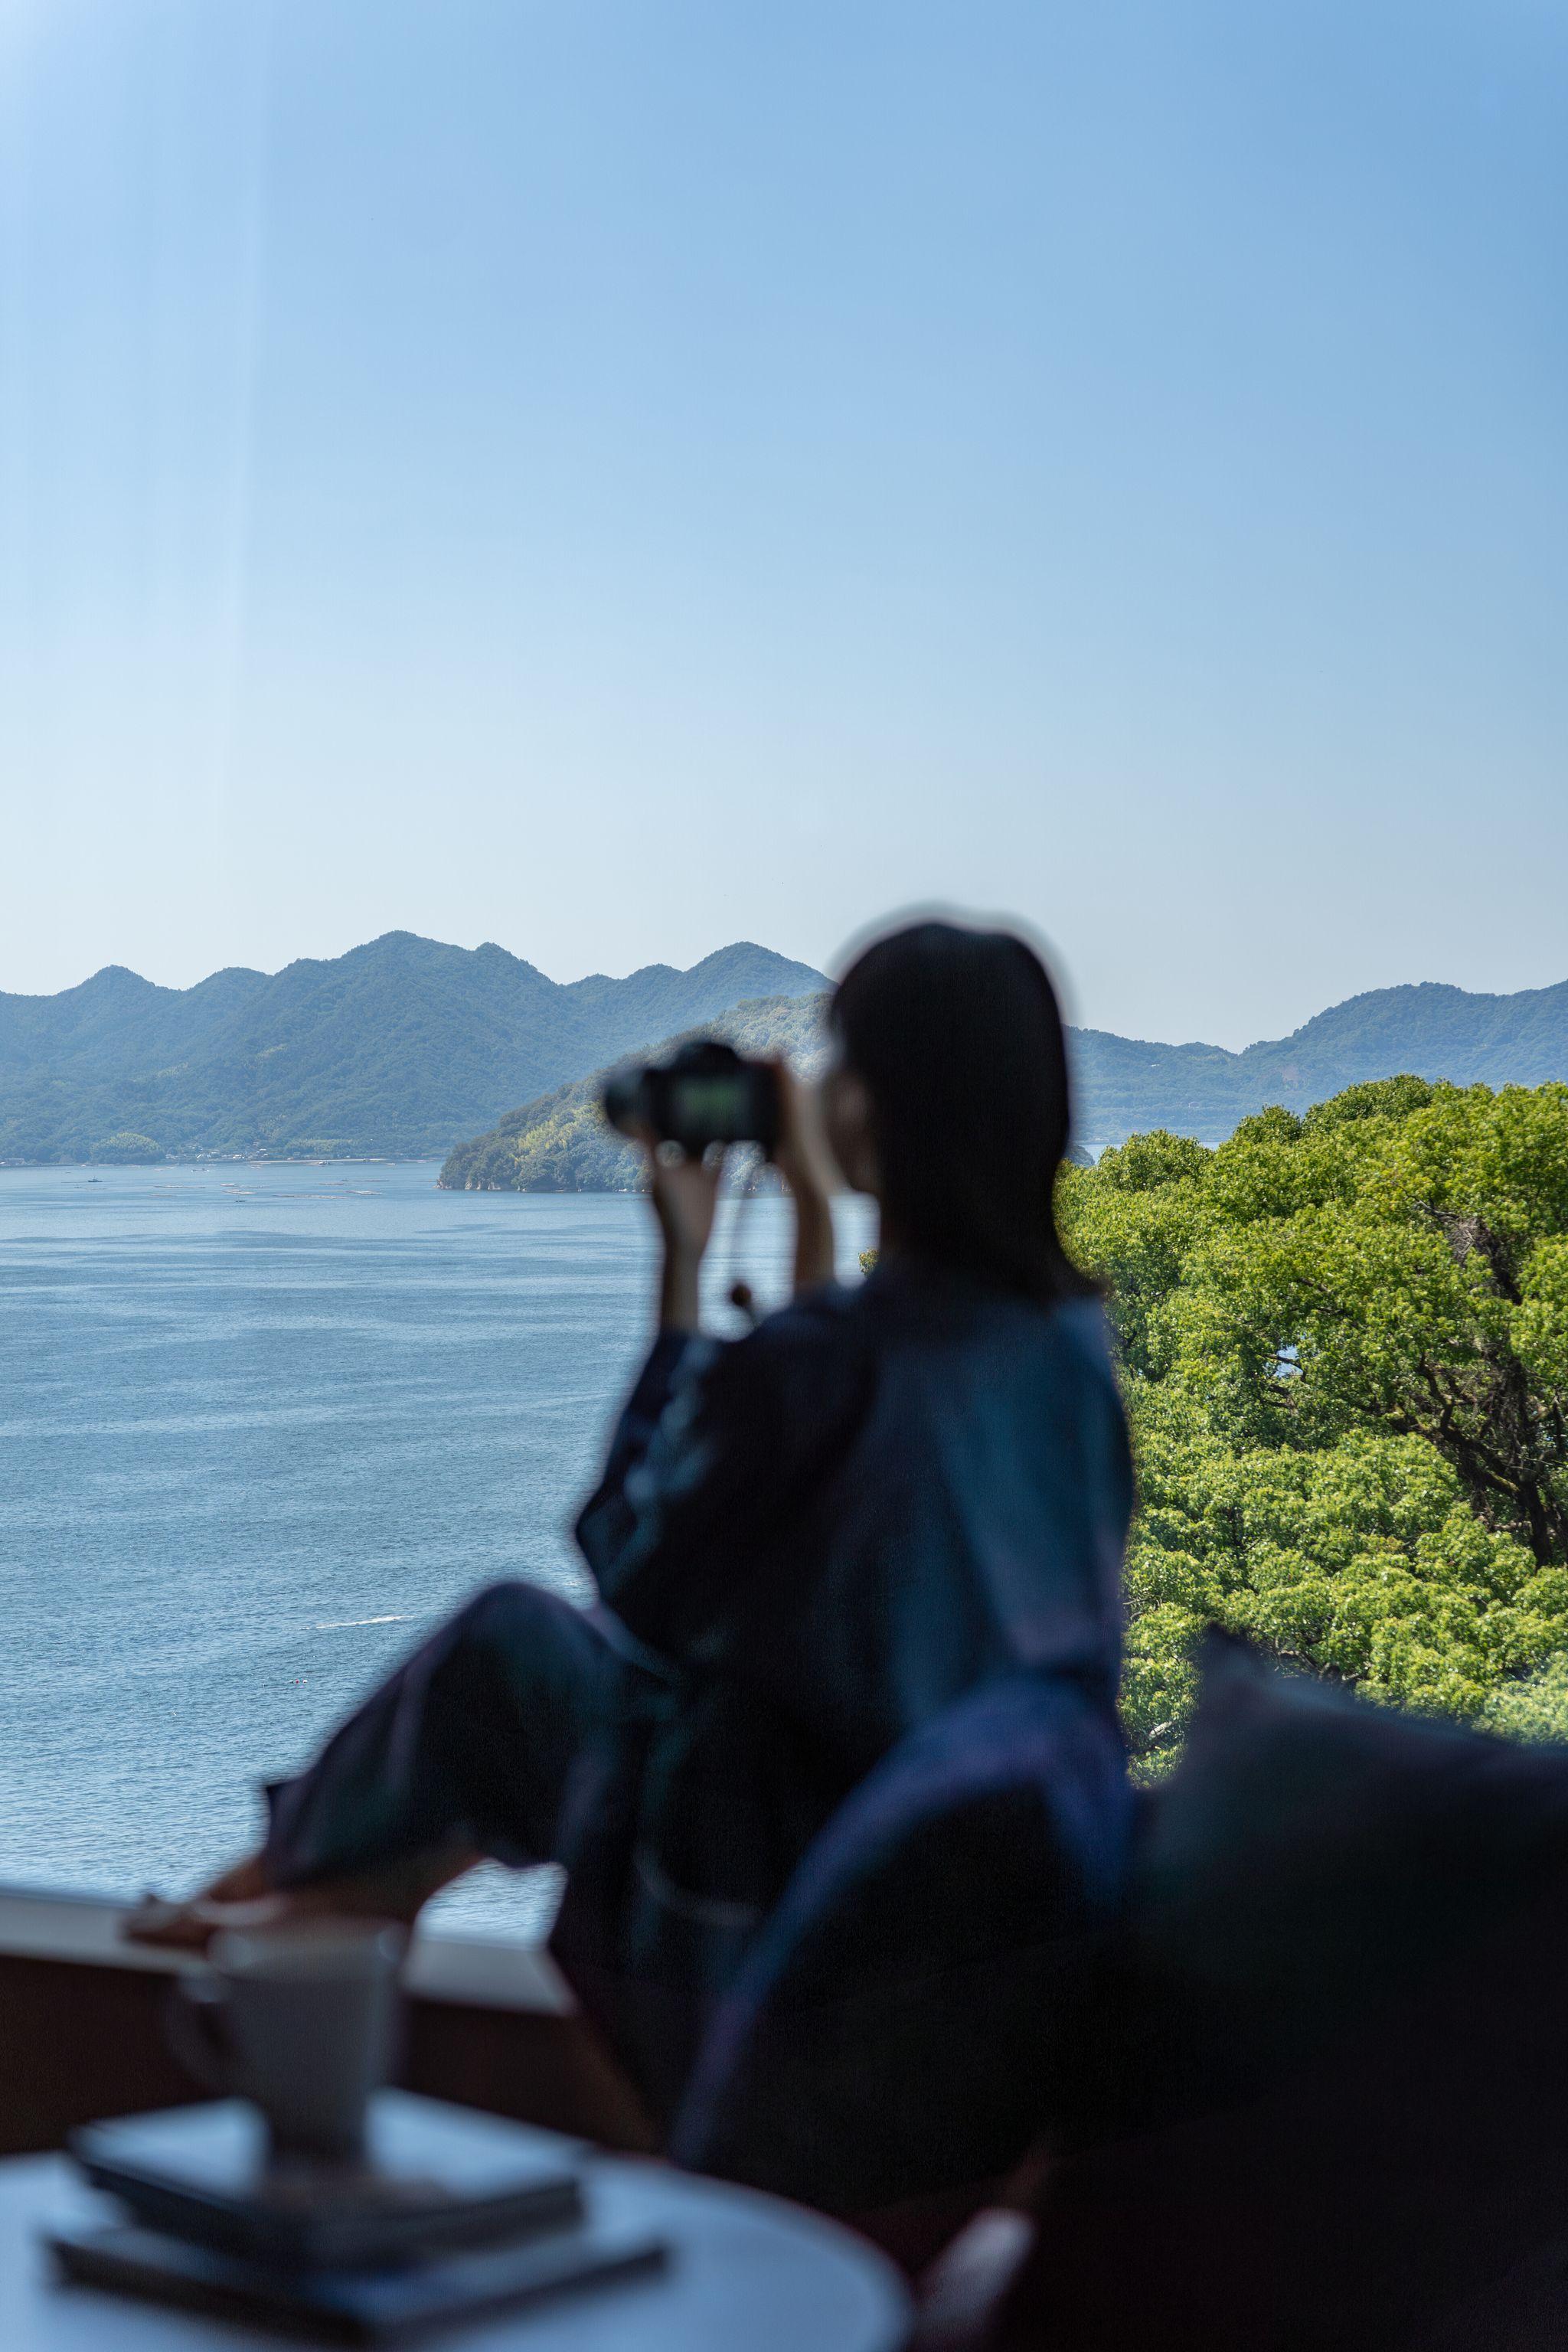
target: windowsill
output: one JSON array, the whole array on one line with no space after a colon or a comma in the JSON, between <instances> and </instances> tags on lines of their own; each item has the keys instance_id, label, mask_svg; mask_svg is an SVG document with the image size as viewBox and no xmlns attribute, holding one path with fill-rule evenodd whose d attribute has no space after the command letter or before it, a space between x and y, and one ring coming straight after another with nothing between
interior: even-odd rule
<instances>
[{"instance_id":1,"label":"windowsill","mask_svg":"<svg viewBox=\"0 0 1568 2352\"><path fill-rule=\"evenodd\" d=\"M124 1941L121 1931L129 1906L107 1897L0 1885L0 2158L61 2147L73 2127L99 2117L167 2106L211 2095L180 2063L166 2032L170 1980L198 1964L190 1957ZM397 2080L410 2089L622 2149L648 2153L658 2146L657 2131L542 1948L435 1931L416 1935L404 1979L407 1996Z\"/></svg>"},{"instance_id":2,"label":"windowsill","mask_svg":"<svg viewBox=\"0 0 1568 2352\"><path fill-rule=\"evenodd\" d=\"M552 2016L571 2015L575 2005L558 1970L542 1948L492 1938L466 1938L445 1932L420 1930L416 1936L404 1979L411 1998L476 2008ZM120 1932L128 1907L105 1897L0 1885L0 1956L171 1976L197 1965L190 1957L129 1941Z\"/></svg>"}]
</instances>

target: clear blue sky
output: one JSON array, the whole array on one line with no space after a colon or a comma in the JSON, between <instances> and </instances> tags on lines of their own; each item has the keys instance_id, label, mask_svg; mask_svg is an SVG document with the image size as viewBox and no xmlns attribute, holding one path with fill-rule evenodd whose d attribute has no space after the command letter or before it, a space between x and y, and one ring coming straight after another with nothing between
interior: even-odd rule
<instances>
[{"instance_id":1,"label":"clear blue sky","mask_svg":"<svg viewBox=\"0 0 1568 2352\"><path fill-rule=\"evenodd\" d=\"M272 967L401 926L468 944L492 937L559 977L696 957L740 935L817 961L883 908L933 897L1021 911L1056 941L1083 1018L1142 1035L1246 1042L1364 987L1424 976L1505 990L1568 975L1568 20L1556 0L0 0L0 987L52 991L113 960L182 985L226 961Z\"/></svg>"}]
</instances>

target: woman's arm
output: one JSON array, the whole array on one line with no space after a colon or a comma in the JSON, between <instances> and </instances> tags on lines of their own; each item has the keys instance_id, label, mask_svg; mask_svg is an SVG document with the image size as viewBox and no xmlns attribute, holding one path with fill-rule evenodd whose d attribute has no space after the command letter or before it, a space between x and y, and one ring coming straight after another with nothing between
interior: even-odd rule
<instances>
[{"instance_id":1,"label":"woman's arm","mask_svg":"<svg viewBox=\"0 0 1568 2352\"><path fill-rule=\"evenodd\" d=\"M835 1311L773 1318L743 1341L699 1340L700 1276L714 1220L723 1155L702 1160L661 1156L650 1129L637 1137L648 1156L651 1200L662 1239L658 1339L614 1433L603 1477L577 1519L576 1537L604 1598L635 1633L656 1649L679 1639L765 1540L833 1432L859 1378ZM780 1132L773 1157L790 1189L795 1210L795 1288L797 1296L831 1281L835 1264L828 1157L807 1095L779 1059Z\"/></svg>"},{"instance_id":2,"label":"woman's arm","mask_svg":"<svg viewBox=\"0 0 1568 2352\"><path fill-rule=\"evenodd\" d=\"M774 1060L780 1103L780 1133L773 1157L793 1198L795 1214L795 1244L794 1256L794 1295L832 1280L837 1267L831 1200L834 1174L813 1096L779 1057Z\"/></svg>"},{"instance_id":3,"label":"woman's arm","mask_svg":"<svg viewBox=\"0 0 1568 2352\"><path fill-rule=\"evenodd\" d=\"M701 1265L711 1236L725 1154L717 1149L702 1158L691 1159L673 1153L667 1159L651 1129L637 1131L648 1163L651 1202L662 1238L657 1325L660 1333L696 1335L700 1322L700 1288Z\"/></svg>"},{"instance_id":4,"label":"woman's arm","mask_svg":"<svg viewBox=\"0 0 1568 2352\"><path fill-rule=\"evenodd\" d=\"M669 1341L660 1341L616 1431L601 1484L580 1515L574 1532L604 1600L630 1632L655 1651L676 1654L775 1544L793 1515L806 1506L860 1414L869 1370L863 1340L846 1308L847 1295L829 1289L782 1310L740 1340L688 1342L673 1362L660 1360Z\"/></svg>"}]
</instances>

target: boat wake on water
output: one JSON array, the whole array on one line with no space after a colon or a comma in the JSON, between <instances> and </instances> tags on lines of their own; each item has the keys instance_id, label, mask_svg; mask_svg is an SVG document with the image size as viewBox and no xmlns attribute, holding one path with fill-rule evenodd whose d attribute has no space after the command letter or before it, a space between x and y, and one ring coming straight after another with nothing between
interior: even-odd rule
<instances>
[{"instance_id":1,"label":"boat wake on water","mask_svg":"<svg viewBox=\"0 0 1568 2352\"><path fill-rule=\"evenodd\" d=\"M411 1622L406 1614L385 1614L348 1621L330 1621L315 1624L312 1631L342 1630L390 1623Z\"/></svg>"}]
</instances>

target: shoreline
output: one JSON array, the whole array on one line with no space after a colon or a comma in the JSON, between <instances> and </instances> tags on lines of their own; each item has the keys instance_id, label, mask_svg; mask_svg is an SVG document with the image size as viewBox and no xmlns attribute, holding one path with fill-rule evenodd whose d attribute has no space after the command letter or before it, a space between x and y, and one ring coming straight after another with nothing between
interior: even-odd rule
<instances>
[{"instance_id":1,"label":"shoreline","mask_svg":"<svg viewBox=\"0 0 1568 2352\"><path fill-rule=\"evenodd\" d=\"M279 1166L326 1169L341 1167L445 1165L444 1160L437 1153L411 1155L369 1155L327 1159L285 1155L237 1154L187 1159L173 1156L158 1161L127 1160L123 1161L0 1160L0 1171L50 1169L126 1171L130 1169L155 1170Z\"/></svg>"}]
</instances>

